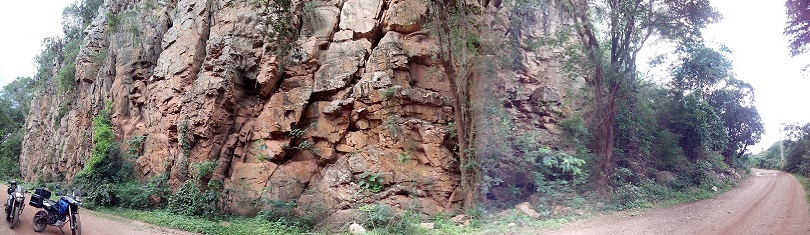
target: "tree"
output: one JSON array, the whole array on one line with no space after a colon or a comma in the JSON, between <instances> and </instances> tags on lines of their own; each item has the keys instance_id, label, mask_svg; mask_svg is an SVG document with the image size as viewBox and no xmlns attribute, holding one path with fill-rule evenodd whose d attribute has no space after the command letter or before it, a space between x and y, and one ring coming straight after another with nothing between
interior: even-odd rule
<instances>
[{"instance_id":1,"label":"tree","mask_svg":"<svg viewBox=\"0 0 810 235\"><path fill-rule=\"evenodd\" d=\"M786 36L790 37L790 43L789 47L791 55L794 56L801 54L807 51L807 44L810 43L810 1L804 0L786 0L785 4L788 21L783 33Z\"/></svg>"},{"instance_id":2,"label":"tree","mask_svg":"<svg viewBox=\"0 0 810 235\"><path fill-rule=\"evenodd\" d=\"M606 0L597 2L568 0L569 10L575 22L576 30L585 51L588 63L586 67L590 69L589 82L594 91L594 97L596 105L595 120L597 126L596 147L596 155L600 159L601 173L597 180L597 187L603 191L607 186L607 177L612 173L614 138L618 100L625 98L632 92L627 89L637 82L636 71L636 59L639 52L653 35L682 44L696 43L701 40L700 29L718 20L720 16L710 5L708 0L680 0L668 1L646 0ZM599 20L604 20L606 25L605 37L600 39L597 25ZM593 20L592 16L602 17Z\"/></svg>"},{"instance_id":3,"label":"tree","mask_svg":"<svg viewBox=\"0 0 810 235\"><path fill-rule=\"evenodd\" d=\"M478 162L472 148L474 141L472 121L471 94L473 69L479 56L479 49L481 45L478 37L479 33L474 21L475 17L471 17L474 7L462 1L450 0L434 0L429 3L431 8L429 10L433 21L432 34L436 37L439 47L437 59L450 86L455 128L457 133L459 162L461 169L461 186L463 193L463 207L468 210L474 209L476 204L478 191Z\"/></svg>"},{"instance_id":4,"label":"tree","mask_svg":"<svg viewBox=\"0 0 810 235\"><path fill-rule=\"evenodd\" d=\"M672 69L671 80L669 83L670 88L675 92L676 98L684 96L684 93L700 93L701 98L707 97L717 84L732 77L732 62L721 52L728 52L728 49L724 47L719 51L701 44L694 44L692 45L685 45L676 50L681 53L680 63Z\"/></svg>"},{"instance_id":5,"label":"tree","mask_svg":"<svg viewBox=\"0 0 810 235\"><path fill-rule=\"evenodd\" d=\"M764 130L758 111L754 106L754 93L751 85L735 78L733 73L732 64L725 53L730 53L727 48L722 47L718 50L702 44L694 44L692 45L684 45L678 49L680 56L680 62L672 68L671 79L669 85L673 92L676 100L684 99L684 96L694 95L699 97L699 99L708 103L713 113L721 119L728 139L721 153L724 157L724 161L730 165L734 165L743 155L748 147L758 142ZM691 113L684 110L672 115L676 116L680 113Z\"/></svg>"},{"instance_id":6,"label":"tree","mask_svg":"<svg viewBox=\"0 0 810 235\"><path fill-rule=\"evenodd\" d=\"M0 107L4 107L0 111L0 177L15 177L19 175L19 156L21 152L21 145L23 137L23 130L25 121L28 114L34 86L34 82L31 78L23 77L19 77L5 86L0 91Z\"/></svg>"},{"instance_id":7,"label":"tree","mask_svg":"<svg viewBox=\"0 0 810 235\"><path fill-rule=\"evenodd\" d=\"M733 78L726 82L726 86L719 90L712 92L709 96L708 102L723 120L725 124L729 139L728 143L722 153L727 164L733 164L744 155L748 147L760 141L761 136L764 132L764 128L759 114L754 104L753 87L749 84Z\"/></svg>"}]
</instances>

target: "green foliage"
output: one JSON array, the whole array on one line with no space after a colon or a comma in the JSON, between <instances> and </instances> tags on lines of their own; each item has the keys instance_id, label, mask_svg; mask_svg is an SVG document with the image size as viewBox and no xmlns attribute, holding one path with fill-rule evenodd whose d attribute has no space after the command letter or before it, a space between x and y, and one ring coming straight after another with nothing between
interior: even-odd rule
<instances>
[{"instance_id":1,"label":"green foliage","mask_svg":"<svg viewBox=\"0 0 810 235\"><path fill-rule=\"evenodd\" d=\"M272 49L279 62L279 68L283 68L284 65L297 62L301 58L287 58L294 50L295 41L298 35L298 27L294 25L296 9L293 9L293 2L290 0L256 0L257 5L262 11L261 15L266 17L264 21L265 29L264 34L266 41L273 42ZM292 57L301 57L299 55Z\"/></svg>"},{"instance_id":2,"label":"green foliage","mask_svg":"<svg viewBox=\"0 0 810 235\"><path fill-rule=\"evenodd\" d=\"M364 205L359 208L360 213L357 222L361 224L366 228L370 228L374 234L426 234L427 231L422 230L417 226L422 220L418 201L412 200L406 209L399 213L394 212L390 206L382 204L368 204Z\"/></svg>"},{"instance_id":3,"label":"green foliage","mask_svg":"<svg viewBox=\"0 0 810 235\"><path fill-rule=\"evenodd\" d=\"M311 14L316 12L315 11L318 6L318 2L316 1L308 1L303 4L303 8L302 9L303 13L307 14Z\"/></svg>"},{"instance_id":4,"label":"green foliage","mask_svg":"<svg viewBox=\"0 0 810 235\"><path fill-rule=\"evenodd\" d=\"M405 163L409 161L410 161L411 157L411 153L409 152L403 152L397 156L398 161L402 162L400 163Z\"/></svg>"},{"instance_id":5,"label":"green foliage","mask_svg":"<svg viewBox=\"0 0 810 235\"><path fill-rule=\"evenodd\" d=\"M146 210L136 210L120 208L106 208L101 210L102 212L116 215L160 226L178 229L196 233L220 235L241 235L264 234L293 235L305 232L297 228L285 225L280 222L269 222L261 217L251 218L236 217L223 219L214 219L196 216L192 216L178 215L167 211L159 210L150 211ZM230 224L230 226L223 226L224 222Z\"/></svg>"},{"instance_id":6,"label":"green foliage","mask_svg":"<svg viewBox=\"0 0 810 235\"><path fill-rule=\"evenodd\" d=\"M132 179L131 170L131 163L125 161L119 149L118 144L114 139L114 135L110 121L110 117L112 110L112 105L110 101L105 101L105 105L93 120L93 143L91 155L84 167L76 176L77 180L86 187L89 201L91 205L109 206L117 203L117 184L128 181Z\"/></svg>"},{"instance_id":7,"label":"green foliage","mask_svg":"<svg viewBox=\"0 0 810 235\"><path fill-rule=\"evenodd\" d=\"M700 185L675 183L669 185L657 183L649 179L642 178L635 172L627 168L618 168L614 174L610 176L611 185L613 185L609 203L605 207L606 210L628 210L649 207L656 203L660 203L667 205L686 203L712 197L734 188L738 180L736 179L727 179ZM713 187L717 187L718 191L714 191Z\"/></svg>"},{"instance_id":8,"label":"green foliage","mask_svg":"<svg viewBox=\"0 0 810 235\"><path fill-rule=\"evenodd\" d=\"M265 161L270 160L274 158L273 154L267 152L267 145L261 142L261 140L256 140L254 143L253 151L256 153L255 156L258 161Z\"/></svg>"},{"instance_id":9,"label":"green foliage","mask_svg":"<svg viewBox=\"0 0 810 235\"><path fill-rule=\"evenodd\" d=\"M368 204L360 207L359 209L361 213L360 216L360 223L365 226L374 229L381 228L390 224L392 219L394 219L394 212L390 206L381 204Z\"/></svg>"},{"instance_id":10,"label":"green foliage","mask_svg":"<svg viewBox=\"0 0 810 235\"><path fill-rule=\"evenodd\" d=\"M793 174L793 175L799 182L803 187L806 194L805 198L807 202L810 202L810 179L809 179L806 177L801 175Z\"/></svg>"},{"instance_id":11,"label":"green foliage","mask_svg":"<svg viewBox=\"0 0 810 235\"><path fill-rule=\"evenodd\" d=\"M62 24L64 33L69 41L76 40L81 40L83 37L82 31L89 25L98 13L98 8L103 4L104 0L80 0L64 8L62 15Z\"/></svg>"},{"instance_id":12,"label":"green foliage","mask_svg":"<svg viewBox=\"0 0 810 235\"><path fill-rule=\"evenodd\" d=\"M402 88L398 86L393 86L391 87L386 88L380 93L383 100L387 100L395 96L398 91Z\"/></svg>"},{"instance_id":13,"label":"green foliage","mask_svg":"<svg viewBox=\"0 0 810 235\"><path fill-rule=\"evenodd\" d=\"M754 155L748 157L748 165L752 167L766 169L780 169L781 165L780 146L781 142L774 142L770 147L763 151Z\"/></svg>"},{"instance_id":14,"label":"green foliage","mask_svg":"<svg viewBox=\"0 0 810 235\"><path fill-rule=\"evenodd\" d=\"M20 178L20 171L19 158L22 148L23 132L21 128L15 132L5 136L0 136L2 140L0 143L0 179Z\"/></svg>"},{"instance_id":15,"label":"green foliage","mask_svg":"<svg viewBox=\"0 0 810 235\"><path fill-rule=\"evenodd\" d=\"M805 177L810 176L810 123L799 126L800 125L787 125L784 129L787 133L788 139L783 142L784 148L784 153L785 161L783 170L805 176Z\"/></svg>"},{"instance_id":16,"label":"green foliage","mask_svg":"<svg viewBox=\"0 0 810 235\"><path fill-rule=\"evenodd\" d=\"M716 151L724 149L728 141L728 134L722 119L716 113L710 105L695 95L689 95L681 100L672 112L673 118L671 126L673 132L681 135L680 143L686 154L691 160L706 158L710 151Z\"/></svg>"},{"instance_id":17,"label":"green foliage","mask_svg":"<svg viewBox=\"0 0 810 235\"><path fill-rule=\"evenodd\" d=\"M112 190L115 193L113 193L118 200L115 204L120 207L138 209L144 209L149 208L152 204L150 198L153 194L152 190L145 189L143 185L139 183L132 181L127 181L114 185ZM114 203L109 203L106 205L111 205Z\"/></svg>"},{"instance_id":18,"label":"green foliage","mask_svg":"<svg viewBox=\"0 0 810 235\"><path fill-rule=\"evenodd\" d=\"M299 204L297 200L283 200L278 198L272 194L272 187L267 187L262 193L258 203L261 209L258 214L258 216L268 221L283 224L287 226L299 228L307 230L313 229L317 223L327 216L328 211L325 205L321 203Z\"/></svg>"},{"instance_id":19,"label":"green foliage","mask_svg":"<svg viewBox=\"0 0 810 235\"><path fill-rule=\"evenodd\" d=\"M300 137L304 135L306 133L307 129L300 129L296 128L289 131L288 135L291 137Z\"/></svg>"},{"instance_id":20,"label":"green foliage","mask_svg":"<svg viewBox=\"0 0 810 235\"><path fill-rule=\"evenodd\" d=\"M399 136L402 132L401 128L399 125L399 118L395 116L388 116L383 122L384 127L388 130L392 137L399 137Z\"/></svg>"},{"instance_id":21,"label":"green foliage","mask_svg":"<svg viewBox=\"0 0 810 235\"><path fill-rule=\"evenodd\" d=\"M199 186L199 181L195 180L190 180L185 182L184 182L178 190L169 196L168 203L166 208L169 212L180 215L193 216L201 216L212 217L218 214L219 191L207 189L204 193ZM209 184L215 181L210 181Z\"/></svg>"},{"instance_id":22,"label":"green foliage","mask_svg":"<svg viewBox=\"0 0 810 235\"><path fill-rule=\"evenodd\" d=\"M75 75L76 69L74 63L69 63L60 69L58 75L59 86L60 91L72 91L75 86Z\"/></svg>"},{"instance_id":23,"label":"green foliage","mask_svg":"<svg viewBox=\"0 0 810 235\"><path fill-rule=\"evenodd\" d=\"M271 200L263 198L263 203L266 209L261 210L259 214L263 217L269 221L273 222L290 223L296 218L294 210L297 206L297 202L293 201L275 200Z\"/></svg>"},{"instance_id":24,"label":"green foliage","mask_svg":"<svg viewBox=\"0 0 810 235\"><path fill-rule=\"evenodd\" d=\"M139 136L134 136L129 140L127 142L127 146L128 146L127 150L127 154L132 155L130 156L135 156L139 155L141 149L142 149L145 138L145 136L141 135L137 135Z\"/></svg>"},{"instance_id":25,"label":"green foliage","mask_svg":"<svg viewBox=\"0 0 810 235\"><path fill-rule=\"evenodd\" d=\"M106 15L107 21L107 25L110 29L112 31L117 31L120 26L122 19L121 15L110 12L107 12Z\"/></svg>"},{"instance_id":26,"label":"green foliage","mask_svg":"<svg viewBox=\"0 0 810 235\"><path fill-rule=\"evenodd\" d=\"M59 125L64 117L70 110L70 106L66 104L61 106L60 105L57 115L54 120L54 125Z\"/></svg>"},{"instance_id":27,"label":"green foliage","mask_svg":"<svg viewBox=\"0 0 810 235\"><path fill-rule=\"evenodd\" d=\"M578 143L582 143L587 141L589 135L589 131L584 124L584 120L581 115L574 115L560 121L559 124L560 128L564 131L564 136L568 142Z\"/></svg>"},{"instance_id":28,"label":"green foliage","mask_svg":"<svg viewBox=\"0 0 810 235\"><path fill-rule=\"evenodd\" d=\"M542 143L543 133L526 128L520 128L518 121L503 108L501 101L493 100L482 100L476 111L481 115L476 126L477 151L480 161L475 167L480 167L481 177L477 182L481 194L488 196L483 207L498 207L506 204L524 202L532 195L540 193L541 198L548 199L544 204L535 206L542 207L553 207L555 203L565 200L575 187L583 182L588 174L584 169L585 161L589 154L582 143L587 142L587 131L582 125L582 120L575 116L568 119L561 124L567 133L565 137L570 148L577 151L577 156L573 156L563 149L554 149Z\"/></svg>"},{"instance_id":29,"label":"green foliage","mask_svg":"<svg viewBox=\"0 0 810 235\"><path fill-rule=\"evenodd\" d=\"M784 35L788 37L790 41L789 49L792 56L796 56L807 51L807 44L810 43L810 31L807 26L810 22L810 2L802 0L785 0L785 4L788 21L786 22L786 26L784 30Z\"/></svg>"},{"instance_id":30,"label":"green foliage","mask_svg":"<svg viewBox=\"0 0 810 235\"><path fill-rule=\"evenodd\" d=\"M212 177L215 169L217 165L217 162L212 160L208 160L210 161L204 161L199 163L195 163L191 164L191 168L196 170L195 171L195 177L199 179L207 179Z\"/></svg>"},{"instance_id":31,"label":"green foliage","mask_svg":"<svg viewBox=\"0 0 810 235\"><path fill-rule=\"evenodd\" d=\"M370 191L374 193L378 193L382 191L384 187L383 179L380 174L365 171L358 176L359 180L358 184L362 189Z\"/></svg>"},{"instance_id":32,"label":"green foliage","mask_svg":"<svg viewBox=\"0 0 810 235\"><path fill-rule=\"evenodd\" d=\"M25 131L24 126L28 114L33 91L35 84L31 78L19 77L13 81L0 89L0 107L4 107L0 111L0 178L16 178L20 177L20 171L19 158L22 148L22 142Z\"/></svg>"}]
</instances>

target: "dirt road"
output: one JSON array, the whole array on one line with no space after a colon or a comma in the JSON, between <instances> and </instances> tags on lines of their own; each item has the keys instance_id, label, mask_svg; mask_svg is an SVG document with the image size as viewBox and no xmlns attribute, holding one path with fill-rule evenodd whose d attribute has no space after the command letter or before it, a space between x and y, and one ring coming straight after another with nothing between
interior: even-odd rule
<instances>
[{"instance_id":1,"label":"dirt road","mask_svg":"<svg viewBox=\"0 0 810 235\"><path fill-rule=\"evenodd\" d=\"M803 188L792 175L778 171L753 169L752 174L737 188L713 198L667 208L631 213L620 213L612 215L600 216L570 224L559 230L545 232L545 234L689 234L810 234L810 213Z\"/></svg>"},{"instance_id":2,"label":"dirt road","mask_svg":"<svg viewBox=\"0 0 810 235\"><path fill-rule=\"evenodd\" d=\"M165 234L192 234L186 232L167 229L111 215L105 215L99 218L99 213L90 211L83 208L80 211L80 219L82 227L82 235L142 235ZM63 235L59 228L48 226L45 231L39 233L33 232L33 217L38 209L27 205L31 194L26 194L26 206L20 219L13 230L9 228L9 222L5 220L5 211L1 208L7 197L6 189L6 185L0 185L0 216L0 235ZM69 224L63 227L64 234L70 235L71 233Z\"/></svg>"}]
</instances>

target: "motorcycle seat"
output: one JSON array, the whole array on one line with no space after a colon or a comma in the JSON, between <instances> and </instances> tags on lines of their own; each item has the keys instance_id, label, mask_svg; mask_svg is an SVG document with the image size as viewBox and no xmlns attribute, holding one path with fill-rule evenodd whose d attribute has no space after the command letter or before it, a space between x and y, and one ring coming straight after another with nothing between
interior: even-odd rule
<instances>
[{"instance_id":1,"label":"motorcycle seat","mask_svg":"<svg viewBox=\"0 0 810 235\"><path fill-rule=\"evenodd\" d=\"M54 206L58 204L54 201L50 199L45 198L44 200L43 198L43 206L47 208L48 207Z\"/></svg>"}]
</instances>

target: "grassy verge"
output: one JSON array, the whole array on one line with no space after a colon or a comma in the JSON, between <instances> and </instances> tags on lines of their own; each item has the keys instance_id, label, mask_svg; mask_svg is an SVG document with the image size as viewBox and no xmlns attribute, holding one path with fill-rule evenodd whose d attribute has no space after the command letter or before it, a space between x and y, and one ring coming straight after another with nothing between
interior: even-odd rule
<instances>
[{"instance_id":1,"label":"grassy verge","mask_svg":"<svg viewBox=\"0 0 810 235\"><path fill-rule=\"evenodd\" d=\"M98 211L104 213L117 215L122 217L145 222L150 224L192 232L206 234L223 234L234 235L243 234L247 235L258 234L300 234L303 232L295 228L286 226L277 222L269 222L261 218L250 218L236 217L220 219L210 219L202 217L177 215L161 210L148 211L118 208L99 208Z\"/></svg>"},{"instance_id":2,"label":"grassy verge","mask_svg":"<svg viewBox=\"0 0 810 235\"><path fill-rule=\"evenodd\" d=\"M803 187L805 191L806 195L806 199L809 203L810 201L810 179L808 179L808 178L798 174L792 174Z\"/></svg>"},{"instance_id":3,"label":"grassy verge","mask_svg":"<svg viewBox=\"0 0 810 235\"><path fill-rule=\"evenodd\" d=\"M729 181L722 184L718 185L718 190L714 191L711 187L705 187L691 188L684 191L673 191L668 194L660 204L660 205L665 206L670 206L680 204L693 202L714 197L735 188L737 185L738 181ZM746 178L742 178L740 181L744 180Z\"/></svg>"}]
</instances>

